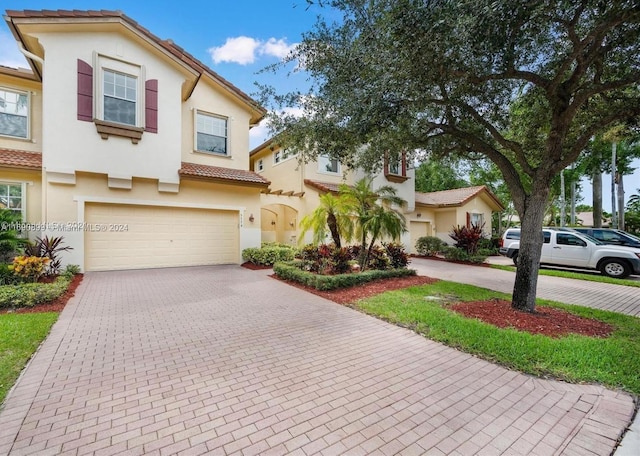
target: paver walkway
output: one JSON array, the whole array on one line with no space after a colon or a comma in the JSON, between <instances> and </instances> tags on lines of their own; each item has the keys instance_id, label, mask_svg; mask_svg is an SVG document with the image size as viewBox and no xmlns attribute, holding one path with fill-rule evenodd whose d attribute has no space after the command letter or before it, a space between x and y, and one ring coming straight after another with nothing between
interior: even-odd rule
<instances>
[{"instance_id":1,"label":"paver walkway","mask_svg":"<svg viewBox=\"0 0 640 456\"><path fill-rule=\"evenodd\" d=\"M574 385L528 377L449 348L402 329L306 293L267 277L267 273L231 266L100 273L89 273L0 411L0 454L78 455L271 454L382 454L470 454L609 455L634 410L631 396L592 385Z\"/></svg>"}]
</instances>

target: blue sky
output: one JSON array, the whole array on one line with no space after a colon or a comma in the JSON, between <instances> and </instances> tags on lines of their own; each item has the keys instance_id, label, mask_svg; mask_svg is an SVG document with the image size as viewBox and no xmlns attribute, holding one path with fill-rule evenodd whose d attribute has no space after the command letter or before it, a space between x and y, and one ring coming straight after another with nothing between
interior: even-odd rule
<instances>
[{"instance_id":1,"label":"blue sky","mask_svg":"<svg viewBox=\"0 0 640 456\"><path fill-rule=\"evenodd\" d=\"M171 39L249 95L255 95L257 90L255 82L273 85L278 91L283 92L306 86L304 74L298 74L291 78L257 72L270 64L275 63L293 46L301 40L302 33L312 28L318 14L327 14L328 10L315 7L309 8L305 0L268 0L196 1L184 0L179 2L162 0L152 2L112 0L108 2L59 0L54 1L4 0L1 5L2 10L13 9L35 9L99 9L120 10L162 39ZM13 38L4 22L0 27L0 64L11 66L28 66L16 46ZM640 160L635 160L635 174L625 177L626 198L640 188ZM262 125L251 130L251 147L255 147L268 138L266 126ZM603 178L603 205L606 212L611 210L610 175ZM591 186L585 178L582 183L582 203L591 205Z\"/></svg>"}]
</instances>

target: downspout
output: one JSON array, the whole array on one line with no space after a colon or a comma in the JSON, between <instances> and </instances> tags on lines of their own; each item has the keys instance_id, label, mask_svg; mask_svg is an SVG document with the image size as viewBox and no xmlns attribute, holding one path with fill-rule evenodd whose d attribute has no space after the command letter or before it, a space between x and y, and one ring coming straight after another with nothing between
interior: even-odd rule
<instances>
[{"instance_id":1,"label":"downspout","mask_svg":"<svg viewBox=\"0 0 640 456\"><path fill-rule=\"evenodd\" d=\"M25 57L29 58L38 62L42 65L44 66L44 59L26 50L22 42L17 42L19 50Z\"/></svg>"}]
</instances>

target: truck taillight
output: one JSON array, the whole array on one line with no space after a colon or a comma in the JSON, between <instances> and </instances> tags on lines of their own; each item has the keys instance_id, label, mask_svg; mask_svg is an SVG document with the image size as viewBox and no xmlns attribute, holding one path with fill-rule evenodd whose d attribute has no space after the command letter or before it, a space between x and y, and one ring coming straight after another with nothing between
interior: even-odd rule
<instances>
[{"instance_id":1,"label":"truck taillight","mask_svg":"<svg viewBox=\"0 0 640 456\"><path fill-rule=\"evenodd\" d=\"M501 249L504 245L504 240L505 239L501 238L499 240L499 246Z\"/></svg>"}]
</instances>

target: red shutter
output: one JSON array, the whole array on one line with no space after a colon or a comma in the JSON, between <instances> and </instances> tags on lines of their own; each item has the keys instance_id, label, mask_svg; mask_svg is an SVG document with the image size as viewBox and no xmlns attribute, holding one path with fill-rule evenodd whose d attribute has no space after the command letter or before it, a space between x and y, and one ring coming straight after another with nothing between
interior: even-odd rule
<instances>
[{"instance_id":1,"label":"red shutter","mask_svg":"<svg viewBox=\"0 0 640 456\"><path fill-rule=\"evenodd\" d=\"M471 227L471 214L468 212L466 212L466 227L469 228Z\"/></svg>"},{"instance_id":2,"label":"red shutter","mask_svg":"<svg viewBox=\"0 0 640 456\"><path fill-rule=\"evenodd\" d=\"M147 80L145 84L145 130L152 133L157 133L158 129L158 82L157 78L152 80Z\"/></svg>"},{"instance_id":3,"label":"red shutter","mask_svg":"<svg viewBox=\"0 0 640 456\"><path fill-rule=\"evenodd\" d=\"M77 61L77 120L93 122L93 69L89 64L79 59Z\"/></svg>"},{"instance_id":4,"label":"red shutter","mask_svg":"<svg viewBox=\"0 0 640 456\"><path fill-rule=\"evenodd\" d=\"M384 174L386 177L389 173L389 162L388 153L385 153L384 156Z\"/></svg>"}]
</instances>

